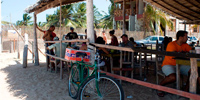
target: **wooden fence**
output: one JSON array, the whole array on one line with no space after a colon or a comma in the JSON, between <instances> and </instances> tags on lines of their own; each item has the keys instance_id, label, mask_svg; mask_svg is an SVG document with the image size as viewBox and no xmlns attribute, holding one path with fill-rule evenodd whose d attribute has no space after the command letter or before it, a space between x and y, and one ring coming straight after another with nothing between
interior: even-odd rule
<instances>
[{"instance_id":1,"label":"wooden fence","mask_svg":"<svg viewBox=\"0 0 200 100\"><path fill-rule=\"evenodd\" d=\"M104 73L105 73L109 76L113 77L117 79L123 80L128 82L137 84L143 86L158 90L167 92L178 95L192 99L197 100L200 98L200 95L194 94L192 94L197 92L195 91L190 91L191 93L186 92L179 90L170 88L163 86L158 85L146 82L134 79L109 73L110 72L100 71ZM186 53L168 52L153 50L140 49L132 48L123 47L113 46L99 44L91 43L89 44L96 47L101 47L109 49L113 49L122 51L135 52L149 53L159 55L175 56L178 57L187 57L194 61L193 63L198 63L196 58L200 58L200 54ZM191 70L191 73L190 79L194 80L191 82L190 83L190 88L196 88L196 79L193 79L196 77L191 77L192 76L197 76L197 73L194 72L197 70ZM74 40L58 41L47 41L44 43L59 43L61 44L63 42L88 42L88 40L83 40L78 39ZM62 61L69 61L63 58L53 56L53 55L46 54L46 56L50 56L56 59L58 59ZM196 65L196 66L191 66L191 69L195 69L197 66L197 64ZM61 69L62 64L62 62L60 65Z\"/></svg>"}]
</instances>

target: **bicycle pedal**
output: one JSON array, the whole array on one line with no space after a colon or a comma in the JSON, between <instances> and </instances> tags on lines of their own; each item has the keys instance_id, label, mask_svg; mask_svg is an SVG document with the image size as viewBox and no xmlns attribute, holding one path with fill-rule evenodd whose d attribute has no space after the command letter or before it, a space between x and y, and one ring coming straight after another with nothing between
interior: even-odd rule
<instances>
[{"instance_id":1,"label":"bicycle pedal","mask_svg":"<svg viewBox=\"0 0 200 100\"><path fill-rule=\"evenodd\" d=\"M84 95L84 97L91 97L88 95Z\"/></svg>"}]
</instances>

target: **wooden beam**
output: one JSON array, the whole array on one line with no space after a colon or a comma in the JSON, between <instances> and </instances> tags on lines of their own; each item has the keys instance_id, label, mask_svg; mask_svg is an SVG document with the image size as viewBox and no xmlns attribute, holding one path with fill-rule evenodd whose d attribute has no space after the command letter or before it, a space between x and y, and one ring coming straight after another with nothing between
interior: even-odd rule
<instances>
[{"instance_id":1,"label":"wooden beam","mask_svg":"<svg viewBox=\"0 0 200 100\"><path fill-rule=\"evenodd\" d=\"M157 2L158 0L154 0L155 1L161 5L161 6L165 6L163 5L164 4L168 5L168 8L172 11L173 10L174 12L179 13L181 15L182 14L183 17L183 14L185 14L184 16L186 16L187 15L187 18L189 15L190 17L197 18L191 14L190 14L181 10L181 9L179 9L173 5L168 3L168 2L165 2L164 0L159 0L159 2ZM170 6L172 9L169 8ZM162 4L160 2L163 2ZM190 20L193 20L190 18ZM178 5L175 5L178 6ZM174 10L177 10L177 11ZM179 12L179 11L181 11ZM180 13L181 12L181 14ZM178 11L178 12L177 12Z\"/></svg>"},{"instance_id":2,"label":"wooden beam","mask_svg":"<svg viewBox=\"0 0 200 100\"><path fill-rule=\"evenodd\" d=\"M56 6L54 5L59 5L60 1L59 3L59 0L55 0L51 2L42 7L37 9L38 10L35 10L36 15L37 14L46 10L50 8L52 8Z\"/></svg>"},{"instance_id":3,"label":"wooden beam","mask_svg":"<svg viewBox=\"0 0 200 100\"><path fill-rule=\"evenodd\" d=\"M125 22L126 18L126 0L123 0L123 34L126 34L126 20Z\"/></svg>"},{"instance_id":4,"label":"wooden beam","mask_svg":"<svg viewBox=\"0 0 200 100\"><path fill-rule=\"evenodd\" d=\"M194 17L195 18L200 16L194 16L194 14L193 13L197 13L196 12L192 12L192 13L193 14L190 13L182 10L192 10L179 3L174 0L171 1L170 3L163 0L160 1L163 2L168 5L174 9L175 9L181 12L182 13L187 15L190 16ZM173 2L177 4L169 4ZM181 5L183 8L180 8Z\"/></svg>"},{"instance_id":5,"label":"wooden beam","mask_svg":"<svg viewBox=\"0 0 200 100\"><path fill-rule=\"evenodd\" d=\"M188 7L184 5L178 0L174 0L171 2L175 2L183 7L185 7L183 8L189 10L187 11L192 11L188 13L192 14L191 13L193 14L191 15L195 15L199 20L200 16L200 12L197 12L197 10L194 10L189 7ZM191 7L192 6L193 6L191 3L189 3ZM199 10L200 8L197 7ZM194 6L195 7L197 6Z\"/></svg>"},{"instance_id":6,"label":"wooden beam","mask_svg":"<svg viewBox=\"0 0 200 100\"><path fill-rule=\"evenodd\" d=\"M163 10L164 11L168 12L168 13L173 15L180 19L187 20L193 20L191 18L187 17L176 12L172 10L165 6L164 6L158 2L154 0L153 1L151 0L146 0L146 1L159 8Z\"/></svg>"}]
</instances>

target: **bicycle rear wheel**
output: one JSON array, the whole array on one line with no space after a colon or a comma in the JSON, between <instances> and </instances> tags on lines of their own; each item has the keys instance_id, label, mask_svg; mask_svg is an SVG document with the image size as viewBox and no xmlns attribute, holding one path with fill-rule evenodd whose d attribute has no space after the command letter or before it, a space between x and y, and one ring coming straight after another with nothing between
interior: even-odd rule
<instances>
[{"instance_id":1,"label":"bicycle rear wheel","mask_svg":"<svg viewBox=\"0 0 200 100\"><path fill-rule=\"evenodd\" d=\"M68 85L69 95L74 99L76 99L78 96L78 92L79 86L81 82L80 83L80 79L79 72L80 74L78 67L77 69L78 65L76 64L74 64L71 69L69 79Z\"/></svg>"},{"instance_id":2,"label":"bicycle rear wheel","mask_svg":"<svg viewBox=\"0 0 200 100\"><path fill-rule=\"evenodd\" d=\"M124 100L124 92L120 84L113 78L106 75L101 75L99 81L96 81L95 76L92 76L86 81L82 84L80 89L79 92L79 100ZM101 95L101 97L98 93L98 90Z\"/></svg>"}]
</instances>

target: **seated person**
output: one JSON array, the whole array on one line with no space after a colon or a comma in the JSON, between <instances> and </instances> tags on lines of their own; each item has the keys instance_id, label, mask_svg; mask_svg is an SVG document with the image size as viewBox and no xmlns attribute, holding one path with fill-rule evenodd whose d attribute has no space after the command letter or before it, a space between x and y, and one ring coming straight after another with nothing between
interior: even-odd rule
<instances>
[{"instance_id":1,"label":"seated person","mask_svg":"<svg viewBox=\"0 0 200 100\"><path fill-rule=\"evenodd\" d=\"M130 41L132 42L134 47L138 46L137 45L136 42L135 42L133 37L130 37L129 40Z\"/></svg>"},{"instance_id":2,"label":"seated person","mask_svg":"<svg viewBox=\"0 0 200 100\"><path fill-rule=\"evenodd\" d=\"M199 40L198 40L195 45L195 47L198 46L200 46L199 44Z\"/></svg>"},{"instance_id":3,"label":"seated person","mask_svg":"<svg viewBox=\"0 0 200 100\"><path fill-rule=\"evenodd\" d=\"M168 38L169 42L172 42L172 37L170 37Z\"/></svg>"},{"instance_id":4,"label":"seated person","mask_svg":"<svg viewBox=\"0 0 200 100\"><path fill-rule=\"evenodd\" d=\"M62 53L60 49L60 43L54 43L56 44L52 44L52 45L47 47L48 50L51 50L55 48L55 55L58 57L64 58L65 57L65 53L67 45L67 43L61 43L62 45L62 49L61 47L62 51ZM54 41L59 41L59 38L58 37L54 37ZM59 64L60 60L57 60L57 64ZM54 63L53 65L52 63L53 67L55 67ZM61 53L61 57L60 55L60 51Z\"/></svg>"},{"instance_id":5,"label":"seated person","mask_svg":"<svg viewBox=\"0 0 200 100\"><path fill-rule=\"evenodd\" d=\"M86 42L83 42L81 48L80 46L80 50L87 50L87 46Z\"/></svg>"},{"instance_id":6,"label":"seated person","mask_svg":"<svg viewBox=\"0 0 200 100\"><path fill-rule=\"evenodd\" d=\"M169 42L169 38L166 36L165 35L163 42L162 40L163 47L164 45L164 49L165 51Z\"/></svg>"},{"instance_id":7,"label":"seated person","mask_svg":"<svg viewBox=\"0 0 200 100\"><path fill-rule=\"evenodd\" d=\"M122 47L132 47L130 48L134 47L134 46L132 42L128 40L128 36L125 34L124 33L121 37L122 39L122 43L119 45Z\"/></svg>"},{"instance_id":8,"label":"seated person","mask_svg":"<svg viewBox=\"0 0 200 100\"><path fill-rule=\"evenodd\" d=\"M99 47L98 46L97 51L100 55L103 54L109 54L109 53L106 48ZM99 37L97 38L95 43L101 44L105 44L105 42L102 37ZM104 59L100 59L98 66L104 66L105 64L105 63Z\"/></svg>"},{"instance_id":9,"label":"seated person","mask_svg":"<svg viewBox=\"0 0 200 100\"><path fill-rule=\"evenodd\" d=\"M176 61L173 56L165 56L164 60L162 64L162 70L166 77L160 82L160 85L167 85L167 84L176 82ZM171 52L188 52L192 49L186 42L188 38L188 36L187 38L188 32L186 31L178 31L176 35L177 40L169 43L167 46L166 51ZM180 65L180 74L184 75L189 76L190 72L190 66L184 65ZM188 91L189 87L189 78L188 78L186 86L184 90L187 91ZM162 97L164 96L164 92L159 91L157 94L157 95ZM198 77L198 81L199 83L199 79Z\"/></svg>"}]
</instances>

